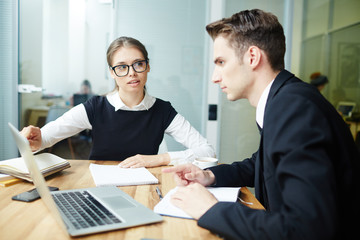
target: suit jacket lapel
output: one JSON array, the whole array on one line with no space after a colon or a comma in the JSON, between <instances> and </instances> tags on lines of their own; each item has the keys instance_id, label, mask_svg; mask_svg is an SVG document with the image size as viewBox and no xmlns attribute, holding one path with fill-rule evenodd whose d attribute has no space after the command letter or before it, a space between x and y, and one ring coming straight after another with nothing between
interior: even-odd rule
<instances>
[{"instance_id":1,"label":"suit jacket lapel","mask_svg":"<svg viewBox=\"0 0 360 240\"><path fill-rule=\"evenodd\" d=\"M263 156L264 157L263 153L264 149L263 135L263 131L266 126L265 118L266 114L266 107L265 108L264 119L263 130L258 126L260 134L261 135L259 148L257 158L255 165L255 191L257 199L262 203L267 210L269 210L269 204L267 194L266 185L264 177L264 161ZM273 83L270 90L266 106L268 105L268 104L276 94L279 90L286 82L286 81L294 76L294 75L286 70L283 70L278 74Z\"/></svg>"}]
</instances>

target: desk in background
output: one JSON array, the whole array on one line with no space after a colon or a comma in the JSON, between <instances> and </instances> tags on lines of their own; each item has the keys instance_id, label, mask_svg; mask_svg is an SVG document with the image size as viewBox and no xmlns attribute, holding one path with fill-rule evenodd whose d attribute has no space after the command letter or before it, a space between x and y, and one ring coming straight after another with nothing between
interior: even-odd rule
<instances>
[{"instance_id":1,"label":"desk in background","mask_svg":"<svg viewBox=\"0 0 360 240\"><path fill-rule=\"evenodd\" d=\"M40 106L38 107L29 108L28 110L29 112L29 117L26 126L31 125L39 127L41 127L45 124L49 109L49 107L45 106Z\"/></svg>"},{"instance_id":2,"label":"desk in background","mask_svg":"<svg viewBox=\"0 0 360 240\"><path fill-rule=\"evenodd\" d=\"M31 189L34 187L32 183L24 182L13 186L0 189L0 231L1 239L34 239L38 240L45 239L72 239L61 228L50 214L41 200L30 203L19 202L11 200L12 196ZM164 216L164 221L159 223L108 232L89 235L81 237L76 237L76 239L129 239L133 240L145 238L164 239L204 239L208 240L220 238L205 229L198 226L197 221L193 220L169 217ZM70 160L71 168L55 174L47 178L47 185L59 187L62 190L95 187L89 168L89 163L116 165L118 162L108 161ZM157 185L164 195L176 186L175 185L172 174L162 174L160 170L164 167L148 168L148 170L159 179L159 184L155 185L145 185L118 187L139 202L151 209L160 201L155 189ZM262 205L256 199L247 188L241 188L242 198L245 202L250 202L254 205L247 205L253 208L263 209Z\"/></svg>"},{"instance_id":3,"label":"desk in background","mask_svg":"<svg viewBox=\"0 0 360 240\"><path fill-rule=\"evenodd\" d=\"M352 121L346 120L346 122L349 126L351 133L354 139L355 140L356 140L356 136L357 134L360 130L360 121Z\"/></svg>"}]
</instances>

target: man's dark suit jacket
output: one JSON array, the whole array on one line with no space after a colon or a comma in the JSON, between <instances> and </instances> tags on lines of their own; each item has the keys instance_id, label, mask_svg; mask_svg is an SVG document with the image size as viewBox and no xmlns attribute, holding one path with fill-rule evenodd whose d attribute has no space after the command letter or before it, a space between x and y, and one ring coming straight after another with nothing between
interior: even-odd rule
<instances>
[{"instance_id":1,"label":"man's dark suit jacket","mask_svg":"<svg viewBox=\"0 0 360 240\"><path fill-rule=\"evenodd\" d=\"M199 226L206 228L228 239L346 239L351 237L358 236L359 214L359 193L360 189L359 178L359 170L360 157L348 127L341 117L328 101L321 95L317 89L303 82L284 69L278 75L274 81L269 94L266 105L259 149L252 157L241 162L236 162L230 165L221 165L209 169L215 174L216 180L215 186L255 186L256 196L267 210L255 210L238 203L219 202L206 212L198 221Z\"/></svg>"}]
</instances>

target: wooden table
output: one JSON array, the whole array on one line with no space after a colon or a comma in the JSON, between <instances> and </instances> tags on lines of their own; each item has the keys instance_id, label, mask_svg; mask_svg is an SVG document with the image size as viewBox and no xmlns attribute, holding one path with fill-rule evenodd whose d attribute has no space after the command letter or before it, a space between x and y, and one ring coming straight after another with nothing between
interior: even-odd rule
<instances>
[{"instance_id":1,"label":"wooden table","mask_svg":"<svg viewBox=\"0 0 360 240\"><path fill-rule=\"evenodd\" d=\"M346 121L346 122L349 126L351 133L354 139L355 140L356 140L356 136L357 134L360 130L360 122L358 121Z\"/></svg>"},{"instance_id":2,"label":"wooden table","mask_svg":"<svg viewBox=\"0 0 360 240\"><path fill-rule=\"evenodd\" d=\"M72 239L69 235L63 231L49 212L41 200L28 203L10 200L12 196L31 189L34 187L32 183L24 182L5 188L0 188L0 239L34 239L38 240L45 239ZM163 216L164 221L159 223L91 235L80 237L76 237L76 239L140 239L144 238L163 239L219 239L218 237L207 230L198 226L196 220L183 219ZM82 188L95 187L89 168L89 163L106 164L117 164L116 162L110 161L70 160L71 168L55 174L46 179L49 186L54 186L58 187L62 190ZM155 190L156 186L159 187L164 195L174 187L176 187L171 174L162 174L160 170L164 167L148 168L159 180L159 185L145 185L121 187L119 188L139 202L151 209L159 202L159 198ZM241 188L243 201L254 203L249 207L260 209L264 209L247 188Z\"/></svg>"}]
</instances>

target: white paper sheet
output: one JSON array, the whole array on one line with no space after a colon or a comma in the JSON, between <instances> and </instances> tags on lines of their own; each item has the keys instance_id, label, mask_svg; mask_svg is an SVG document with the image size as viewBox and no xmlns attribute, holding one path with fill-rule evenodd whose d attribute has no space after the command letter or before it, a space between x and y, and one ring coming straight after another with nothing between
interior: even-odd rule
<instances>
[{"instance_id":1,"label":"white paper sheet","mask_svg":"<svg viewBox=\"0 0 360 240\"><path fill-rule=\"evenodd\" d=\"M106 165L90 164L90 171L96 186L122 186L135 185L154 184L158 184L158 179L153 175L145 168L121 168L117 165Z\"/></svg>"},{"instance_id":2,"label":"white paper sheet","mask_svg":"<svg viewBox=\"0 0 360 240\"><path fill-rule=\"evenodd\" d=\"M177 191L177 187L175 187L175 188L169 191L165 196L154 208L154 212L163 215L175 217L192 219L193 218L184 212L184 211L177 207L173 205L170 201L171 195L175 193ZM209 187L207 188L218 200L219 201L232 202L236 202L237 201L238 193L241 188L240 187L234 188L225 187L213 188Z\"/></svg>"}]
</instances>

